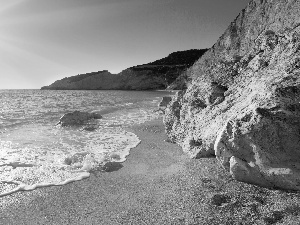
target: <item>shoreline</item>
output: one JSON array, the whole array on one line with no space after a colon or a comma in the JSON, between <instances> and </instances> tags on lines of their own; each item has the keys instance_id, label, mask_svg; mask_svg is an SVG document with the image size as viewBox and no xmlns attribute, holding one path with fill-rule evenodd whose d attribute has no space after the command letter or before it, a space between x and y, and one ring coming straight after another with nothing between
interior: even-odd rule
<instances>
[{"instance_id":1,"label":"shoreline","mask_svg":"<svg viewBox=\"0 0 300 225\"><path fill-rule=\"evenodd\" d=\"M113 164L107 172L94 171L89 178L62 186L42 188L27 192L20 192L0 198L0 224L110 224L114 225L122 224L265 224L269 221L280 221L290 225L289 221L299 221L300 215L294 212L300 211L299 198L300 194L267 189L238 182L231 178L229 174L222 169L214 158L204 159L189 159L176 144L165 142L166 136L161 118L152 121L130 127L127 130L136 134L141 141L139 145L131 150L125 162Z\"/></svg>"}]
</instances>

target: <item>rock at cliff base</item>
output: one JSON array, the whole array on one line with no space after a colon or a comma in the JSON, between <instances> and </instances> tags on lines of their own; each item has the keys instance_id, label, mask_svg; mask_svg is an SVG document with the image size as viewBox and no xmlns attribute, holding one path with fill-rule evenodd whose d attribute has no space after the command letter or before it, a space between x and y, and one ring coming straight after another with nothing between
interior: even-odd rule
<instances>
[{"instance_id":1,"label":"rock at cliff base","mask_svg":"<svg viewBox=\"0 0 300 225\"><path fill-rule=\"evenodd\" d=\"M158 106L161 107L165 107L169 104L172 99L172 97L170 96L164 96Z\"/></svg>"},{"instance_id":2,"label":"rock at cliff base","mask_svg":"<svg viewBox=\"0 0 300 225\"><path fill-rule=\"evenodd\" d=\"M82 125L86 124L89 121L93 119L101 119L102 117L102 116L96 113L90 113L86 112L74 111L75 112L67 113L61 117L58 123L59 124L62 126L67 126Z\"/></svg>"},{"instance_id":3,"label":"rock at cliff base","mask_svg":"<svg viewBox=\"0 0 300 225\"><path fill-rule=\"evenodd\" d=\"M299 146L300 138L299 134L300 124L300 110L289 111L285 109L277 107L272 109L266 108L253 108L253 110L243 115L238 115L228 121L220 132L215 143L215 154L225 169L229 171L236 180L255 184L266 187L274 187L285 189L300 189L300 144ZM299 87L297 97L290 99L284 99L296 102L300 100L300 87Z\"/></svg>"}]
</instances>

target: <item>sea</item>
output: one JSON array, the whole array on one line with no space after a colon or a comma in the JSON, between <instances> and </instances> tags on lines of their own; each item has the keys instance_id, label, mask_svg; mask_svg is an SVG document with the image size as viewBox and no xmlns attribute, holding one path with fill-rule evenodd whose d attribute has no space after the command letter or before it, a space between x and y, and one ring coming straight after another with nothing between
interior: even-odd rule
<instances>
[{"instance_id":1,"label":"sea","mask_svg":"<svg viewBox=\"0 0 300 225\"><path fill-rule=\"evenodd\" d=\"M27 191L42 187L57 185L62 185L89 177L91 172L101 170L106 162L123 162L130 153L130 150L140 143L139 137L125 128L158 118L162 115L157 111L159 103L163 96L172 96L173 92L161 91L123 91L81 90L0 90L0 197L20 191ZM82 126L73 126L63 127L57 124L64 114L75 111L93 112L101 114L103 118L92 120L89 125L94 129L86 129Z\"/></svg>"}]
</instances>

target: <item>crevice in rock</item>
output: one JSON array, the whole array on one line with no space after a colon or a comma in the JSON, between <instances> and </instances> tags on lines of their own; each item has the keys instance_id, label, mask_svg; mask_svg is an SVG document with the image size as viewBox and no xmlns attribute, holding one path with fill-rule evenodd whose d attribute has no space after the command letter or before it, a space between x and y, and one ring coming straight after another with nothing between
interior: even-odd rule
<instances>
[{"instance_id":1,"label":"crevice in rock","mask_svg":"<svg viewBox=\"0 0 300 225\"><path fill-rule=\"evenodd\" d=\"M214 106L215 105L217 105L224 101L225 97L224 93L229 89L225 86L221 85L216 82L212 82L211 85L211 93L208 99L208 103Z\"/></svg>"},{"instance_id":2,"label":"crevice in rock","mask_svg":"<svg viewBox=\"0 0 300 225\"><path fill-rule=\"evenodd\" d=\"M278 35L272 30L268 30L265 32L266 40L265 44L272 50L277 46L278 42Z\"/></svg>"},{"instance_id":3,"label":"crevice in rock","mask_svg":"<svg viewBox=\"0 0 300 225\"><path fill-rule=\"evenodd\" d=\"M249 114L245 115L242 119L241 117L241 121L245 122L249 122L251 120L252 116L251 114Z\"/></svg>"}]
</instances>

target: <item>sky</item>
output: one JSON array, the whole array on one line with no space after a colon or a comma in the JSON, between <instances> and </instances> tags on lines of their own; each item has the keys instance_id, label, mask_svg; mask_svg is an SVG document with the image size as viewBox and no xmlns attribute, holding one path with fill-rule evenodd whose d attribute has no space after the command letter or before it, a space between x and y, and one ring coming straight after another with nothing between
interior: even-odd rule
<instances>
[{"instance_id":1,"label":"sky","mask_svg":"<svg viewBox=\"0 0 300 225\"><path fill-rule=\"evenodd\" d=\"M250 0L0 0L0 89L38 89L43 86L48 85L59 79L83 73L104 70L108 70L112 73L118 73L129 67L146 63L165 57L172 52L191 49L210 48L224 32L229 25Z\"/></svg>"}]
</instances>

